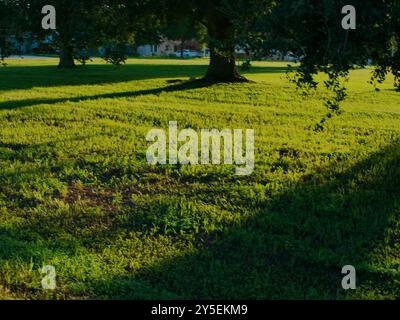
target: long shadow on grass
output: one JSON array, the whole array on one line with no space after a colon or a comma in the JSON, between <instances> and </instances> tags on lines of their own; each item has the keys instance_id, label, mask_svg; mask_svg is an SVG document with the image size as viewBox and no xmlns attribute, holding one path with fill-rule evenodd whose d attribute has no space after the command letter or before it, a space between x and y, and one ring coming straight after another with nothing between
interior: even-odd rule
<instances>
[{"instance_id":1,"label":"long shadow on grass","mask_svg":"<svg viewBox=\"0 0 400 320\"><path fill-rule=\"evenodd\" d=\"M206 66L196 65L185 65L181 66L177 65L163 65L129 64L120 68L116 68L110 65L88 65L84 67L80 66L72 70L61 70L53 66L37 66L9 67L0 69L0 90L8 90L29 89L37 87L79 86L84 85L111 84L137 80L142 80L166 78L201 76L205 71Z\"/></svg>"},{"instance_id":2,"label":"long shadow on grass","mask_svg":"<svg viewBox=\"0 0 400 320\"><path fill-rule=\"evenodd\" d=\"M118 299L167 299L171 298L194 299L299 299L308 298L322 299L345 298L347 294L341 287L341 268L346 265L354 265L358 271L358 286L368 291L373 289L381 294L400 297L400 290L395 276L390 276L386 258L392 254L399 257L394 249L399 242L398 230L387 235L389 229L400 217L400 144L395 144L343 171L337 166L330 168L331 172L318 173L305 177L301 183L260 207L253 218L240 225L228 227L225 232L211 235L190 254L169 260L159 265L131 276L111 278L94 284L94 296ZM380 245L385 249L378 255Z\"/></svg>"},{"instance_id":3,"label":"long shadow on grass","mask_svg":"<svg viewBox=\"0 0 400 320\"><path fill-rule=\"evenodd\" d=\"M85 96L81 96L70 98L44 99L31 99L10 101L6 102L0 103L0 110L10 110L27 107L31 107L36 105L45 104L56 104L61 103L72 102L76 103L78 102L102 99L108 99L129 98L150 95L159 95L165 92L172 92L189 90L207 87L211 85L210 83L202 81L178 81L178 84L169 85L164 87L135 91L101 94L97 95Z\"/></svg>"},{"instance_id":4,"label":"long shadow on grass","mask_svg":"<svg viewBox=\"0 0 400 320\"><path fill-rule=\"evenodd\" d=\"M200 77L204 75L207 69L207 65L186 65L140 64L129 64L117 69L110 65L90 65L83 67L78 67L73 70L60 70L53 66L37 66L9 67L0 69L0 91L22 89L30 89L36 87L78 86L85 85L108 84L118 83L136 80L141 80L175 78L183 78ZM285 73L287 69L281 66L270 66L268 67L254 67L246 74L259 73Z\"/></svg>"}]
</instances>

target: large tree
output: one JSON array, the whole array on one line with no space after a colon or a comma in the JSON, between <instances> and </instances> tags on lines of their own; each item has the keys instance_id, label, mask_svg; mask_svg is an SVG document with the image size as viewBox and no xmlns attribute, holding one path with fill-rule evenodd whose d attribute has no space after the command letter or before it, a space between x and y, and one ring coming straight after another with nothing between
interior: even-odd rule
<instances>
[{"instance_id":1,"label":"large tree","mask_svg":"<svg viewBox=\"0 0 400 320\"><path fill-rule=\"evenodd\" d=\"M275 1L263 0L238 0L234 1L222 0L192 0L190 4L194 8L194 13L206 27L208 31L208 42L210 50L210 64L205 79L212 82L217 81L226 81L230 82L241 81L245 81L245 79L239 75L236 65L235 49L242 36L250 31L259 17L267 16Z\"/></svg>"},{"instance_id":2,"label":"large tree","mask_svg":"<svg viewBox=\"0 0 400 320\"><path fill-rule=\"evenodd\" d=\"M256 51L261 48L286 52L290 51L302 58L301 66L298 70L298 84L305 83L310 86L315 86L314 75L321 71L327 72L331 79L324 83L337 93L337 100L329 101L328 105L333 111L338 112L337 103L346 95L336 80L341 76L345 76L354 65L365 65L369 59L373 59L377 67L374 75L380 80L390 71L395 75L397 87L399 83L399 41L400 0L357 0L351 1L357 11L357 30L345 30L342 26L343 13L342 8L347 5L347 1L339 0L254 0L167 0L161 1L153 0L162 8L162 12L179 12L182 16L190 15L205 25L208 31L208 40L211 51L210 65L205 79L212 81L243 81L236 70L235 59L235 46L240 45Z\"/></svg>"},{"instance_id":3,"label":"large tree","mask_svg":"<svg viewBox=\"0 0 400 320\"><path fill-rule=\"evenodd\" d=\"M25 14L27 22L27 31L31 32L35 35L52 41L53 45L60 51L60 55L59 68L73 68L75 65L75 56L78 50L88 47L99 39L101 32L101 28L99 28L100 16L102 9L106 4L104 0L54 0L50 3L56 8L56 30L43 30L41 23L43 17L42 8L50 2L44 0L20 0L24 5Z\"/></svg>"},{"instance_id":4,"label":"large tree","mask_svg":"<svg viewBox=\"0 0 400 320\"><path fill-rule=\"evenodd\" d=\"M233 1L225 0L143 0L143 5L151 9L153 13L163 17L166 20L175 19L176 16L200 23L207 29L207 40L210 50L210 64L204 80L214 82L222 81L227 82L247 81L240 76L236 67L235 50L240 38L254 27L254 23L262 16L267 15L270 11L275 1L273 0L237 0ZM127 8L130 8L130 1L126 0Z\"/></svg>"}]
</instances>

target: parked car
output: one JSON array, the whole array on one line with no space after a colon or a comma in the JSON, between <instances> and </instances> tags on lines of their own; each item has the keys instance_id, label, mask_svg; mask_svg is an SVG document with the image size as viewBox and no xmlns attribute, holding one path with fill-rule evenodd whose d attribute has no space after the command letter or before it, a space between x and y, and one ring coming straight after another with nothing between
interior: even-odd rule
<instances>
[{"instance_id":1,"label":"parked car","mask_svg":"<svg viewBox=\"0 0 400 320\"><path fill-rule=\"evenodd\" d=\"M183 50L183 58L199 58L203 56L201 52L192 50L185 50L187 49ZM176 57L180 58L181 56L182 58L182 52L180 51L176 51L178 52L175 52Z\"/></svg>"}]
</instances>

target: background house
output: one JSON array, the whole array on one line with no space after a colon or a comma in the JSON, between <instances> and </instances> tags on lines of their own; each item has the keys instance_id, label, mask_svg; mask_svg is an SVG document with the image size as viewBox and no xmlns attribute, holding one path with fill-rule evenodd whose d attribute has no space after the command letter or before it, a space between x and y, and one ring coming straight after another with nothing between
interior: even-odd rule
<instances>
[{"instance_id":1,"label":"background house","mask_svg":"<svg viewBox=\"0 0 400 320\"><path fill-rule=\"evenodd\" d=\"M137 50L137 54L140 56L163 56L174 55L176 51L177 46L179 46L179 41L174 41L166 39L161 42L162 43L152 45L150 44L138 46Z\"/></svg>"},{"instance_id":2,"label":"background house","mask_svg":"<svg viewBox=\"0 0 400 320\"><path fill-rule=\"evenodd\" d=\"M182 45L182 41L176 41L167 39L163 39L159 44L153 44L142 45L137 47L137 54L144 57L153 56L179 56L180 51L185 51L198 52L202 56L203 51L201 46L196 40L185 41Z\"/></svg>"}]
</instances>

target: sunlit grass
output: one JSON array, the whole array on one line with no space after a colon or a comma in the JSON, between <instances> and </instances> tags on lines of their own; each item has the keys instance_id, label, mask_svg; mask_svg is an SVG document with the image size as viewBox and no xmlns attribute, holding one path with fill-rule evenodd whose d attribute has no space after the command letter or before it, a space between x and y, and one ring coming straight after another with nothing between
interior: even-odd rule
<instances>
[{"instance_id":1,"label":"sunlit grass","mask_svg":"<svg viewBox=\"0 0 400 320\"><path fill-rule=\"evenodd\" d=\"M0 298L285 298L396 298L400 297L399 276L400 150L398 140L400 129L400 95L394 91L390 80L383 84L378 93L367 83L371 70L357 70L351 73L348 99L343 106L344 114L329 121L325 131L317 134L312 129L325 113L323 99L328 93L322 89L308 97L301 96L285 78L286 63L257 62L246 76L255 82L246 84L223 84L202 88L164 92L158 89L171 86L170 80L200 77L206 70L207 60L130 60L120 70L96 60L85 67L70 71L58 71L55 58L35 60L9 60L9 66L0 70ZM234 176L234 166L151 167L146 164L146 133L153 128L167 129L169 121L178 121L180 128L254 129L256 134L256 167L253 176L239 178ZM360 270L359 289L353 293L341 289L341 267L352 263ZM39 269L44 265L55 265L58 289L53 293L42 290Z\"/></svg>"}]
</instances>

